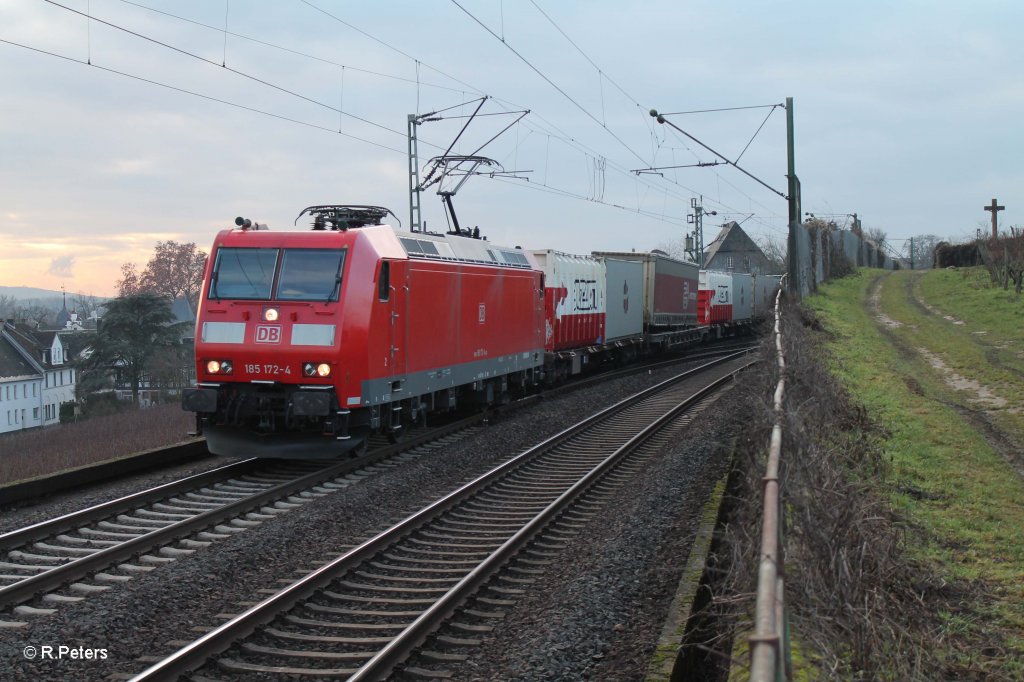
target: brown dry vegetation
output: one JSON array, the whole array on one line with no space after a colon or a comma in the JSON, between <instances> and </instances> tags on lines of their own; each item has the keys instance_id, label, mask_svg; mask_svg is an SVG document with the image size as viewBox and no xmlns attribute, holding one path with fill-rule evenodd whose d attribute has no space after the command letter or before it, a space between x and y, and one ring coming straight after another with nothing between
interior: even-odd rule
<instances>
[{"instance_id":1,"label":"brown dry vegetation","mask_svg":"<svg viewBox=\"0 0 1024 682\"><path fill-rule=\"evenodd\" d=\"M782 480L784 499L786 598L791 628L796 679L889 680L984 679L984 675L946 654L986 645L945 629L939 613L967 613L973 600L982 596L977 585L944 583L931 568L911 559L905 550L907 537L922 533L901 517L883 495L888 465L880 446L887 435L852 401L819 359L824 355L808 330L822 328L809 314L788 308L783 323L787 367ZM699 679L725 679L730 670L744 680L747 665L745 643L751 632L759 556L762 484L772 419L770 398L778 377L774 360L766 362L746 396L750 406L736 422L735 467L730 484L730 504L725 527L707 564L713 595L696 620L702 629L688 643ZM774 357L774 348L765 347L765 358Z\"/></svg>"},{"instance_id":2,"label":"brown dry vegetation","mask_svg":"<svg viewBox=\"0 0 1024 682\"><path fill-rule=\"evenodd\" d=\"M0 485L121 457L146 450L165 446L185 440L187 431L194 427L192 415L183 411L178 404L167 404L151 408L98 417L76 423L0 436Z\"/></svg>"}]
</instances>

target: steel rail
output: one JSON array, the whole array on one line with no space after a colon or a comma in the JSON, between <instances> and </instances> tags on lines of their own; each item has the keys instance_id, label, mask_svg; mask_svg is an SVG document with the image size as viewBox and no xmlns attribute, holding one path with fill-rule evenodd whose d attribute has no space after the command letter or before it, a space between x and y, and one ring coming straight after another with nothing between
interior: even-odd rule
<instances>
[{"instance_id":1,"label":"steel rail","mask_svg":"<svg viewBox=\"0 0 1024 682\"><path fill-rule=\"evenodd\" d=\"M384 548L441 515L522 464L562 443L622 410L696 374L744 355L745 351L720 358L700 367L689 370L618 402L543 441L466 484L296 581L131 678L130 682L169 682L201 666L212 657L226 650L239 640L249 636L259 628L270 623L281 614L326 587L339 576L371 558Z\"/></svg>"},{"instance_id":2,"label":"steel rail","mask_svg":"<svg viewBox=\"0 0 1024 682\"><path fill-rule=\"evenodd\" d=\"M490 555L398 635L375 656L361 666L347 682L360 682L383 679L399 664L407 658L471 596L506 564L508 560L535 538L555 517L565 510L625 458L649 440L677 417L724 383L733 381L735 374L757 361L752 362L712 382L683 401L634 436L563 493Z\"/></svg>"},{"instance_id":3,"label":"steel rail","mask_svg":"<svg viewBox=\"0 0 1024 682\"><path fill-rule=\"evenodd\" d=\"M99 517L105 517L129 510L176 495L183 491L205 486L216 481L249 473L260 460L254 459L247 459L217 468L89 507L19 529L0 534L0 551L15 549L24 544L80 527Z\"/></svg>"},{"instance_id":4,"label":"steel rail","mask_svg":"<svg viewBox=\"0 0 1024 682\"><path fill-rule=\"evenodd\" d=\"M483 419L484 415L474 415L381 449L360 458L339 462L264 491L145 534L53 568L0 589L0 606L14 605L25 602L40 593L55 589L111 565L128 559L238 516L247 511L304 490L357 469L379 462L405 450L477 423Z\"/></svg>"}]
</instances>

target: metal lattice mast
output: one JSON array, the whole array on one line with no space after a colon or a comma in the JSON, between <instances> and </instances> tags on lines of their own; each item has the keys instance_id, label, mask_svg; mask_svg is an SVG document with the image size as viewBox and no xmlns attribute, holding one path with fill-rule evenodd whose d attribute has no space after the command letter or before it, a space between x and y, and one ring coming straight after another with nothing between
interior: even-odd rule
<instances>
[{"instance_id":1,"label":"metal lattice mast","mask_svg":"<svg viewBox=\"0 0 1024 682\"><path fill-rule=\"evenodd\" d=\"M705 268L704 255L703 215L717 215L717 211L705 211L702 205L703 197L701 196L699 200L696 198L691 198L691 208L695 211L687 216L687 222L695 226L694 232L687 236L687 251L693 260L700 268Z\"/></svg>"},{"instance_id":2,"label":"metal lattice mast","mask_svg":"<svg viewBox=\"0 0 1024 682\"><path fill-rule=\"evenodd\" d=\"M420 194L422 190L419 177L418 162L417 128L419 117L414 114L408 114L408 146L409 168L410 212L410 231L415 232L422 231L421 219Z\"/></svg>"}]
</instances>

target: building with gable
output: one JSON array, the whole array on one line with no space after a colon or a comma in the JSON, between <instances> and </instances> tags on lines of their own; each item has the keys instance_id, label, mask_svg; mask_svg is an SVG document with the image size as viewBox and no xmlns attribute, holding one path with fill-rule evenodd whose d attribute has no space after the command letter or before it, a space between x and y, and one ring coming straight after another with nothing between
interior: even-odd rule
<instances>
[{"instance_id":1,"label":"building with gable","mask_svg":"<svg viewBox=\"0 0 1024 682\"><path fill-rule=\"evenodd\" d=\"M0 433L59 424L60 404L75 400L76 372L71 365L62 339L56 331L41 331L7 319L0 330Z\"/></svg>"},{"instance_id":2,"label":"building with gable","mask_svg":"<svg viewBox=\"0 0 1024 682\"><path fill-rule=\"evenodd\" d=\"M747 273L756 275L765 274L780 274L756 244L734 220L723 226L718 234L705 250L704 259L704 269L730 272Z\"/></svg>"}]
</instances>

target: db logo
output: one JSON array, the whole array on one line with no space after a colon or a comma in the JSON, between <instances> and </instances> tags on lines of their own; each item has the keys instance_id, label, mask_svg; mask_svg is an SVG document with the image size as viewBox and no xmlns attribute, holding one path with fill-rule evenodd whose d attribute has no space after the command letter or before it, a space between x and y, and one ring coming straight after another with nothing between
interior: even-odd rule
<instances>
[{"instance_id":1,"label":"db logo","mask_svg":"<svg viewBox=\"0 0 1024 682\"><path fill-rule=\"evenodd\" d=\"M277 325L257 325L255 329L255 343L265 343L278 344L281 340L281 326Z\"/></svg>"}]
</instances>

